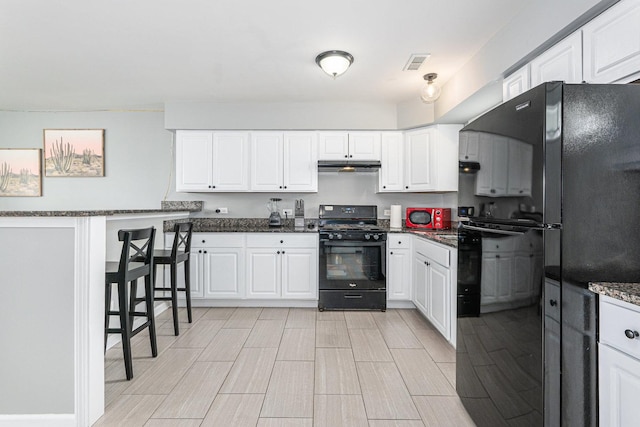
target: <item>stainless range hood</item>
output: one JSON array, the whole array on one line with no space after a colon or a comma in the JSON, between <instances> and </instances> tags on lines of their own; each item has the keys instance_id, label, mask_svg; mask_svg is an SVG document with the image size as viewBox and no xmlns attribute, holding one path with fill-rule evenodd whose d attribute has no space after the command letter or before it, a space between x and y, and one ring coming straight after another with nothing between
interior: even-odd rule
<instances>
[{"instance_id":1,"label":"stainless range hood","mask_svg":"<svg viewBox=\"0 0 640 427\"><path fill-rule=\"evenodd\" d=\"M380 161L370 160L372 161L325 160L320 160L318 163L318 172L375 172L379 170L381 166Z\"/></svg>"}]
</instances>

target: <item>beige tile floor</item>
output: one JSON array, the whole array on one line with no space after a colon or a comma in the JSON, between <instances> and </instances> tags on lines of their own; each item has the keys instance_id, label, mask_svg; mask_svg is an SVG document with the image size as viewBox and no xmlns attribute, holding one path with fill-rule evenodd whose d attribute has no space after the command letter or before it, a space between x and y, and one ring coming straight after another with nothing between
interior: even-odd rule
<instances>
[{"instance_id":1,"label":"beige tile floor","mask_svg":"<svg viewBox=\"0 0 640 427\"><path fill-rule=\"evenodd\" d=\"M455 351L416 310L389 310L385 312L319 312L315 309L290 308L194 308L192 324L180 322L180 337L174 337L170 310L160 313L157 326L159 353L157 358L151 358L148 335L141 333L133 339L134 379L125 381L121 348L117 346L109 350L105 356L106 410L95 426L193 427L198 426L331 426L411 427L424 426L474 426L455 393ZM186 321L186 313L181 308L180 319Z\"/></svg>"}]
</instances>

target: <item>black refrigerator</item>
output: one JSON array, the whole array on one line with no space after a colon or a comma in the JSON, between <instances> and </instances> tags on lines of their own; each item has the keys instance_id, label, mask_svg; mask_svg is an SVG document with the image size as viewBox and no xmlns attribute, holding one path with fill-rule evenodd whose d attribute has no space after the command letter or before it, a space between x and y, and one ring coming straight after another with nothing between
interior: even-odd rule
<instances>
[{"instance_id":1,"label":"black refrigerator","mask_svg":"<svg viewBox=\"0 0 640 427\"><path fill-rule=\"evenodd\" d=\"M468 158L460 164L459 206L473 206L473 216L460 218L459 242L478 241L473 255L458 256L458 297L456 387L463 404L478 426L594 426L598 425L597 332L597 298L587 288L590 281L640 282L640 85L596 85L549 82L532 89L477 118L460 131L460 153Z\"/></svg>"}]
</instances>

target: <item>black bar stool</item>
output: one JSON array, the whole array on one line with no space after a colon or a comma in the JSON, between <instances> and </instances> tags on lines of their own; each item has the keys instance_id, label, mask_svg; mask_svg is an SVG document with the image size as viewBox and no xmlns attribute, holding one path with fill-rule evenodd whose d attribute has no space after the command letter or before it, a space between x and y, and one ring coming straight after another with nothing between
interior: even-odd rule
<instances>
[{"instance_id":1,"label":"black bar stool","mask_svg":"<svg viewBox=\"0 0 640 427\"><path fill-rule=\"evenodd\" d=\"M156 301L171 301L174 327L174 334L179 336L178 301L178 291L185 292L185 296L187 309L188 322L192 323L191 297L190 294L190 257L191 241L193 225L191 222L184 222L174 224L174 240L171 250L156 250L153 252L154 268L158 265L170 265L170 287L158 286L154 286L154 291L163 291L162 297L154 295ZM178 283L177 272L178 264L184 262L184 270L185 286L181 288L176 284ZM170 292L169 296L164 292Z\"/></svg>"},{"instance_id":2,"label":"black bar stool","mask_svg":"<svg viewBox=\"0 0 640 427\"><path fill-rule=\"evenodd\" d=\"M108 334L118 332L121 336L127 381L133 377L133 371L131 349L131 337L148 327L153 358L157 356L157 348L154 313L153 277L154 273L153 262L153 249L155 233L155 227L145 229L121 230L117 233L119 241L123 242L120 262L106 262L105 324L105 352ZM144 277L145 282L145 296L141 300L145 302L145 311L135 311L137 287L137 280ZM111 296L113 283L117 285L118 299L118 310L111 310ZM119 328L109 328L109 320L112 315L119 316L120 324ZM135 317L142 317L146 318L144 323L132 330Z\"/></svg>"}]
</instances>

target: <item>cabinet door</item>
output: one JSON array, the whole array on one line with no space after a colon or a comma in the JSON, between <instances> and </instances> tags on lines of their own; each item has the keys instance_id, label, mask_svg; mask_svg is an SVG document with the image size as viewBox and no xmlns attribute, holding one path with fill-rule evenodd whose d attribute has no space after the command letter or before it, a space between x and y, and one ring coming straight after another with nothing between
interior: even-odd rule
<instances>
[{"instance_id":1,"label":"cabinet door","mask_svg":"<svg viewBox=\"0 0 640 427\"><path fill-rule=\"evenodd\" d=\"M566 83L582 83L582 32L578 30L552 47L536 58L531 63L531 86L535 87L542 83L555 80L562 81Z\"/></svg>"},{"instance_id":2,"label":"cabinet door","mask_svg":"<svg viewBox=\"0 0 640 427\"><path fill-rule=\"evenodd\" d=\"M450 289L451 283L449 270L433 261L429 261L428 277L427 282L427 317L446 339L449 340L450 334L450 326L449 322L450 316Z\"/></svg>"},{"instance_id":3,"label":"cabinet door","mask_svg":"<svg viewBox=\"0 0 640 427\"><path fill-rule=\"evenodd\" d=\"M284 190L295 192L317 192L318 186L317 181L318 177L317 164L318 155L317 136L316 132L297 132L295 133L285 133L284 138L283 166L284 168Z\"/></svg>"},{"instance_id":4,"label":"cabinet door","mask_svg":"<svg viewBox=\"0 0 640 427\"><path fill-rule=\"evenodd\" d=\"M428 191L435 189L434 176L433 152L434 150L434 132L431 128L406 134L405 175L405 191Z\"/></svg>"},{"instance_id":5,"label":"cabinet door","mask_svg":"<svg viewBox=\"0 0 640 427\"><path fill-rule=\"evenodd\" d=\"M343 160L348 158L348 132L320 132L318 135L318 160Z\"/></svg>"},{"instance_id":6,"label":"cabinet door","mask_svg":"<svg viewBox=\"0 0 640 427\"><path fill-rule=\"evenodd\" d=\"M409 249L389 249L387 259L387 296L388 300L411 300L411 253Z\"/></svg>"},{"instance_id":7,"label":"cabinet door","mask_svg":"<svg viewBox=\"0 0 640 427\"><path fill-rule=\"evenodd\" d=\"M271 248L247 248L246 253L246 260L247 266L246 270L247 288L247 298L280 298L281 292L280 286L281 282L281 255L278 253L281 249Z\"/></svg>"},{"instance_id":8,"label":"cabinet door","mask_svg":"<svg viewBox=\"0 0 640 427\"><path fill-rule=\"evenodd\" d=\"M381 138L381 168L379 172L379 192L400 192L403 188L404 152L403 139L402 133L390 132L384 132Z\"/></svg>"},{"instance_id":9,"label":"cabinet door","mask_svg":"<svg viewBox=\"0 0 640 427\"><path fill-rule=\"evenodd\" d=\"M523 299L531 296L531 291L532 279L531 275L532 271L532 260L533 254L525 253L516 253L514 257L514 276L512 289L513 291L512 299Z\"/></svg>"},{"instance_id":10,"label":"cabinet door","mask_svg":"<svg viewBox=\"0 0 640 427\"><path fill-rule=\"evenodd\" d=\"M503 103L511 99L531 88L530 79L530 74L529 63L523 67L504 79L503 84Z\"/></svg>"},{"instance_id":11,"label":"cabinet door","mask_svg":"<svg viewBox=\"0 0 640 427\"><path fill-rule=\"evenodd\" d=\"M190 256L190 278L191 298L203 298L204 294L205 275L204 274L205 254L204 249L200 249L196 250L192 249ZM170 278L165 283L170 283ZM180 277L180 272L178 272L178 277Z\"/></svg>"},{"instance_id":12,"label":"cabinet door","mask_svg":"<svg viewBox=\"0 0 640 427\"><path fill-rule=\"evenodd\" d=\"M508 144L508 139L504 137L492 136L488 134L482 133L479 138L479 155L480 169L477 174L476 181L476 194L496 197L507 195L508 178L509 174L508 165L509 161Z\"/></svg>"},{"instance_id":13,"label":"cabinet door","mask_svg":"<svg viewBox=\"0 0 640 427\"><path fill-rule=\"evenodd\" d=\"M433 176L434 180L432 187L432 191L445 191L458 192L458 185L459 170L458 163L459 149L458 145L459 131L462 127L461 125L437 125L431 129L433 141L432 156Z\"/></svg>"},{"instance_id":14,"label":"cabinet door","mask_svg":"<svg viewBox=\"0 0 640 427\"><path fill-rule=\"evenodd\" d=\"M176 191L207 191L210 189L212 168L212 140L213 136L212 132L206 131L176 131Z\"/></svg>"},{"instance_id":15,"label":"cabinet door","mask_svg":"<svg viewBox=\"0 0 640 427\"><path fill-rule=\"evenodd\" d=\"M283 134L276 132L260 132L251 134L251 185L250 187L252 191L278 191L283 189Z\"/></svg>"},{"instance_id":16,"label":"cabinet door","mask_svg":"<svg viewBox=\"0 0 640 427\"><path fill-rule=\"evenodd\" d=\"M212 184L215 191L245 191L249 189L249 156L248 149L249 143L248 134L244 132L227 132L225 133L214 133L213 138L213 163Z\"/></svg>"},{"instance_id":17,"label":"cabinet door","mask_svg":"<svg viewBox=\"0 0 640 427\"><path fill-rule=\"evenodd\" d=\"M428 261L423 255L416 253L413 260L413 286L414 290L413 295L413 301L417 308L427 317L427 292L428 270Z\"/></svg>"},{"instance_id":18,"label":"cabinet door","mask_svg":"<svg viewBox=\"0 0 640 427\"><path fill-rule=\"evenodd\" d=\"M613 83L633 74L640 72L640 1L621 1L585 25L582 29L583 33L584 55L583 61L584 81L591 83Z\"/></svg>"},{"instance_id":19,"label":"cabinet door","mask_svg":"<svg viewBox=\"0 0 640 427\"><path fill-rule=\"evenodd\" d=\"M508 154L508 185L507 194L514 196L531 196L532 170L532 160L533 149L531 145L515 140L509 139Z\"/></svg>"},{"instance_id":20,"label":"cabinet door","mask_svg":"<svg viewBox=\"0 0 640 427\"><path fill-rule=\"evenodd\" d=\"M600 343L599 345L599 414L601 426L633 426L638 425L637 405L640 394L640 360L634 358Z\"/></svg>"},{"instance_id":21,"label":"cabinet door","mask_svg":"<svg viewBox=\"0 0 640 427\"><path fill-rule=\"evenodd\" d=\"M476 195L490 195L492 187L493 152L493 147L492 142L488 135L482 132L478 137L479 139L479 149L478 160L480 164L480 169L476 175Z\"/></svg>"},{"instance_id":22,"label":"cabinet door","mask_svg":"<svg viewBox=\"0 0 640 427\"><path fill-rule=\"evenodd\" d=\"M350 160L380 160L380 150L381 136L379 132L351 132L348 136L348 152Z\"/></svg>"},{"instance_id":23,"label":"cabinet door","mask_svg":"<svg viewBox=\"0 0 640 427\"><path fill-rule=\"evenodd\" d=\"M312 248L304 249L297 248L295 249L284 249L281 254L282 264L282 298L289 299L317 299L318 293L318 270L317 272L318 257L317 250Z\"/></svg>"},{"instance_id":24,"label":"cabinet door","mask_svg":"<svg viewBox=\"0 0 640 427\"><path fill-rule=\"evenodd\" d=\"M206 248L204 251L204 298L239 298L243 297L243 291L242 287L243 279L243 260L244 250L240 248Z\"/></svg>"}]
</instances>

